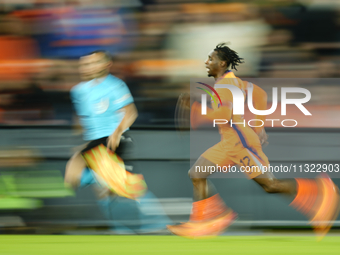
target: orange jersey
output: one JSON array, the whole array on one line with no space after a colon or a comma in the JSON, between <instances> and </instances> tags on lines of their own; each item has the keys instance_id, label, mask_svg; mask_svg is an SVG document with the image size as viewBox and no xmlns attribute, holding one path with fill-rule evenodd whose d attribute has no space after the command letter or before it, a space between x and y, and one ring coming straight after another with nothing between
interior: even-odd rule
<instances>
[{"instance_id":1,"label":"orange jersey","mask_svg":"<svg viewBox=\"0 0 340 255\"><path fill-rule=\"evenodd\" d=\"M233 134L233 129L230 124L231 122L236 123L244 123L244 115L233 115L232 110L233 98L232 94L230 90L226 88L218 88L214 87L218 95L214 94L213 98L215 102L220 102L219 97L222 102L222 105L229 107L231 111L230 121L229 116L225 118L227 118L229 122L228 124L224 124L218 125L219 131L222 136L229 135ZM246 83L241 80L234 75L233 72L228 72L217 80L215 84L220 84L233 85L240 89L243 93L245 99L246 97L246 89L247 91ZM211 106L214 111L221 107L220 103L217 104L212 102ZM244 127L244 124L239 125ZM247 129L251 129L249 126ZM247 127L247 122L246 125Z\"/></svg>"},{"instance_id":2,"label":"orange jersey","mask_svg":"<svg viewBox=\"0 0 340 255\"><path fill-rule=\"evenodd\" d=\"M258 136L254 129L249 126L243 115L234 115L232 111L233 105L233 97L231 91L226 88L215 88L217 94L213 94L212 109L207 115L207 117L210 113L209 119L227 119L229 123L217 125L221 136L221 141L203 153L201 156L218 165L228 165L253 166L268 166L269 162L265 154L263 153L260 141ZM220 84L232 85L235 86L241 90L245 99L248 91L248 82L242 80L229 71L216 81L215 85ZM267 99L264 91L255 85L252 96L255 109L263 110L266 109L266 103ZM262 173L254 170L246 173L248 178L254 178ZM263 117L255 117L258 119Z\"/></svg>"},{"instance_id":3,"label":"orange jersey","mask_svg":"<svg viewBox=\"0 0 340 255\"><path fill-rule=\"evenodd\" d=\"M251 137L257 138L257 136L253 129L249 127L247 121L244 120L244 115L233 115L233 98L232 94L230 90L226 88L218 88L214 87L218 95L214 94L213 98L216 103L221 101L223 106L227 106L230 110L230 116L226 116L226 120L227 118L230 123L217 125L220 133L223 139L227 139L238 134L238 132L242 132L250 138ZM217 80L215 84L224 84L236 86L238 88L242 91L245 99L246 99L248 82L245 82L238 78L232 72L228 72ZM212 110L217 111L219 107L221 107L220 103L218 104L212 102Z\"/></svg>"}]
</instances>

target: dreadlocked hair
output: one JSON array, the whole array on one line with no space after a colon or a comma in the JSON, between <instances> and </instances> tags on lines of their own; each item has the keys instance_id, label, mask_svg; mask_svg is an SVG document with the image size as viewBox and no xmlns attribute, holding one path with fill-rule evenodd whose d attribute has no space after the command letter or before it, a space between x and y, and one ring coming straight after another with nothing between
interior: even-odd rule
<instances>
[{"instance_id":1,"label":"dreadlocked hair","mask_svg":"<svg viewBox=\"0 0 340 255\"><path fill-rule=\"evenodd\" d=\"M217 56L218 56L220 60L228 62L227 63L227 67L231 66L231 69L233 69L237 70L236 66L237 66L242 63L244 63L243 58L238 57L238 53L232 50L228 47L226 43L219 43L214 50L215 51L217 52Z\"/></svg>"}]
</instances>

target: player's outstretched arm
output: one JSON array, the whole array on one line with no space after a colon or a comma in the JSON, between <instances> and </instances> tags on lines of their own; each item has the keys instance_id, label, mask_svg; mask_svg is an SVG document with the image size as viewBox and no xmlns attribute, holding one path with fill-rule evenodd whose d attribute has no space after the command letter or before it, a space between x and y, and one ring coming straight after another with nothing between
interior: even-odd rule
<instances>
[{"instance_id":1,"label":"player's outstretched arm","mask_svg":"<svg viewBox=\"0 0 340 255\"><path fill-rule=\"evenodd\" d=\"M201 112L201 104L195 101L191 108L190 120L192 128L195 129L199 126L202 125L206 124L213 123L214 119L224 119L229 121L231 119L232 113L232 103L229 101L223 101L223 106L220 106L218 109L214 110L208 107L207 106L207 111L206 115L202 115Z\"/></svg>"},{"instance_id":2,"label":"player's outstretched arm","mask_svg":"<svg viewBox=\"0 0 340 255\"><path fill-rule=\"evenodd\" d=\"M114 151L117 147L119 144L122 133L132 125L135 121L138 116L138 113L136 107L134 103L132 103L127 105L120 110L124 112L124 116L120 124L117 128L114 133L109 136L108 141L108 148Z\"/></svg>"},{"instance_id":3,"label":"player's outstretched arm","mask_svg":"<svg viewBox=\"0 0 340 255\"><path fill-rule=\"evenodd\" d=\"M221 99L221 104L218 104L218 106L214 107L214 109L207 107L207 110L206 115L202 115L201 110L201 104L197 102L196 102L192 105L191 110L190 120L192 128L194 129L201 125L208 124L212 124L215 118L216 119L221 119L229 121L232 118L233 98L232 94L229 89L223 88L221 88L216 89L216 90L219 95L219 99Z\"/></svg>"}]
</instances>

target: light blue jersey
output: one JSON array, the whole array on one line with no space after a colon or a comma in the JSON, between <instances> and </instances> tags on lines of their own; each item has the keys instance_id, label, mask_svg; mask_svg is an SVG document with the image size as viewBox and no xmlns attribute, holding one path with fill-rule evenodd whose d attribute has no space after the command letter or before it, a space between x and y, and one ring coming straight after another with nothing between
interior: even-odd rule
<instances>
[{"instance_id":1,"label":"light blue jersey","mask_svg":"<svg viewBox=\"0 0 340 255\"><path fill-rule=\"evenodd\" d=\"M81 124L84 130L84 140L94 140L111 135L117 128L124 117L124 113L120 109L133 102L133 98L126 84L118 78L112 75L108 75L101 83L97 84L95 80L93 80L86 82L82 82L71 89L71 98L75 107L77 114L80 118Z\"/></svg>"}]
</instances>

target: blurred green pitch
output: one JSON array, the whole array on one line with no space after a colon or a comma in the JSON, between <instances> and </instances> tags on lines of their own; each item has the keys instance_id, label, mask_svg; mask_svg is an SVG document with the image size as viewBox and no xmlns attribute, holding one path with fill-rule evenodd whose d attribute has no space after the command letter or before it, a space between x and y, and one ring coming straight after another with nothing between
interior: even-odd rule
<instances>
[{"instance_id":1,"label":"blurred green pitch","mask_svg":"<svg viewBox=\"0 0 340 255\"><path fill-rule=\"evenodd\" d=\"M340 236L329 236L324 238L321 242L317 242L314 236L224 236L213 239L203 240L191 240L173 236L98 236L50 235L41 236L35 235L0 235L0 255L16 254L14 255L30 254L34 255L41 254L45 255L54 254L95 254L166 254L173 254L177 255L182 254L242 254L310 254L340 254Z\"/></svg>"}]
</instances>

